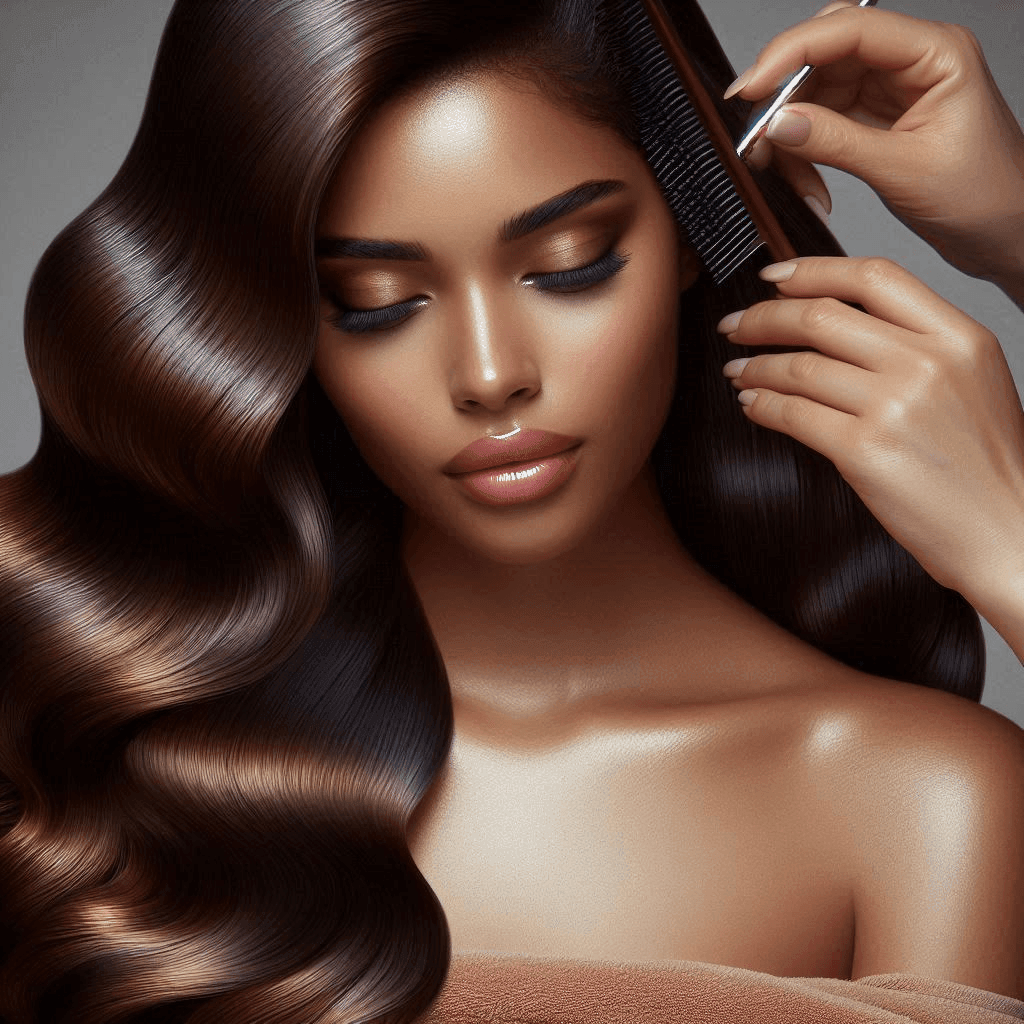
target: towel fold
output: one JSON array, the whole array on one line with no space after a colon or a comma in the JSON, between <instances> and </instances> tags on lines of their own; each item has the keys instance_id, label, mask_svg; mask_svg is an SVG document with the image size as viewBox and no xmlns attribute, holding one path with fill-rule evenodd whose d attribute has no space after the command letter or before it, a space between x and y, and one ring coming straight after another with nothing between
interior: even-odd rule
<instances>
[{"instance_id":1,"label":"towel fold","mask_svg":"<svg viewBox=\"0 0 1024 1024\"><path fill-rule=\"evenodd\" d=\"M874 975L853 981L824 978L787 978L739 968L688 961L665 960L634 964L487 953L455 954L443 990L419 1024L627 1024L831 1024L1006 1024L1024 1020L1024 1001L961 984L900 973Z\"/></svg>"}]
</instances>

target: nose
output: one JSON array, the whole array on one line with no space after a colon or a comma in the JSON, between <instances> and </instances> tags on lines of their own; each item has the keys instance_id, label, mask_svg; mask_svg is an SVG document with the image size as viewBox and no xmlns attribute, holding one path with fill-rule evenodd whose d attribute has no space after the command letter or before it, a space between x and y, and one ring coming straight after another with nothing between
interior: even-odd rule
<instances>
[{"instance_id":1,"label":"nose","mask_svg":"<svg viewBox=\"0 0 1024 1024\"><path fill-rule=\"evenodd\" d=\"M525 331L517 327L513 311L489 300L481 287L475 287L469 292L460 324L455 325L452 338L449 383L453 404L461 410L470 411L482 408L499 413L512 403L519 404L526 402L540 391L541 381L535 353Z\"/></svg>"}]
</instances>

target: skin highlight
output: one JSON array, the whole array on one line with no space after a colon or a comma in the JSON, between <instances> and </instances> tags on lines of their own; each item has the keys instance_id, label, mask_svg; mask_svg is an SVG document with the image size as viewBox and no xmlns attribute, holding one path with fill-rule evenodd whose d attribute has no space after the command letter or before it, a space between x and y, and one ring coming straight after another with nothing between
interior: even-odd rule
<instances>
[{"instance_id":1,"label":"skin highlight","mask_svg":"<svg viewBox=\"0 0 1024 1024\"><path fill-rule=\"evenodd\" d=\"M736 966L783 977L860 978L897 971L1024 997L1024 732L976 702L985 665L977 618L888 524L856 500L842 457L783 429L771 391L854 335L844 324L804 321L809 352L758 355L773 337L788 347L799 303L859 301L876 315L866 336L889 329L867 297L932 309L919 281L886 260L850 260L777 174L765 173L764 192L805 256L778 294L748 265L720 287L699 271L638 155L614 68L586 46L589 3L544 0L544 24L523 34L532 3L333 0L264 5L177 0L137 141L115 181L43 256L26 309L26 339L45 422L34 463L0 482L0 587L6 736L0 773L2 897L9 946L0 981L0 1019L61 1023L105 1024L128 1017L233 1024L419 1018L455 956L488 951L595 961L704 963L725 980ZM489 505L453 475L452 455L541 428L575 440L574 472L544 499ZM733 72L694 0L666 0L717 96ZM483 990L507 1011L511 985L501 966ZM720 366L745 350L749 366L729 385ZM725 340L714 324L741 309L741 327ZM382 481L353 453L339 410ZM738 407L732 387L758 387L755 405ZM899 473L912 504L930 507L911 477Z\"/></svg>"},{"instance_id":2,"label":"skin highlight","mask_svg":"<svg viewBox=\"0 0 1024 1024\"><path fill-rule=\"evenodd\" d=\"M427 261L322 260L320 270L342 302L354 307L378 307L419 295L430 297L407 321L387 331L345 335L322 321L314 369L373 469L422 521L495 563L543 563L577 547L633 485L664 422L675 376L676 306L679 287L675 226L644 161L609 131L594 132L522 89L474 89L455 84L408 111L402 103L386 109L352 149L325 202L320 234L415 241L431 251ZM472 505L437 471L465 446L485 434L504 434L516 427L552 430L585 440L572 486L555 502L494 511ZM511 243L498 240L499 228L511 215L597 176L580 174L593 167L627 186ZM530 286L530 275L566 271L600 260L609 251L628 254L625 268L596 286L566 295Z\"/></svg>"},{"instance_id":3,"label":"skin highlight","mask_svg":"<svg viewBox=\"0 0 1024 1024\"><path fill-rule=\"evenodd\" d=\"M936 796L911 766L941 758L980 710L948 694L911 688L850 669L780 628L697 565L671 527L648 458L666 417L675 378L679 295L699 272L642 157L613 131L582 122L506 75L483 73L405 94L385 105L356 138L328 188L317 227L323 307L313 371L372 469L405 505L402 555L447 670L455 725L448 761L408 824L409 851L445 909L454 954L485 951L626 961L673 959L726 963L785 976L860 977L898 967L1007 990L999 975L956 961L944 906L991 899L998 887L963 885L922 929L935 938L924 946L897 923L921 909L914 892L925 861L941 876L943 853L896 826L906 814L936 814ZM467 443L517 429L548 429L580 440L576 473L547 497L494 508L470 498L442 469ZM597 263L611 249L627 262L596 284L566 295L537 288L538 280ZM530 226L530 213L597 181L618 183L509 241L509 225ZM968 789L990 770L984 754L974 750L956 768ZM983 794L969 808L973 818L1016 813ZM910 717L925 723L913 749L894 741ZM890 831L877 832L879 790L895 808ZM991 716L986 743L1015 745ZM399 319L383 331L345 330L390 315ZM889 870L878 871L878 844L888 844Z\"/></svg>"},{"instance_id":4,"label":"skin highlight","mask_svg":"<svg viewBox=\"0 0 1024 1024\"><path fill-rule=\"evenodd\" d=\"M679 242L674 222L644 159L613 132L586 125L505 76L495 75L419 94L386 107L357 140L333 180L321 213L318 237L404 242L432 255L428 260L321 260L321 279L334 301L325 298L314 369L373 470L406 503L405 559L445 659L455 698L468 696L512 714L548 717L556 707L631 684L639 651L675 660L678 644L670 608L691 620L701 607L745 606L696 564L674 534L646 463L666 415L675 378L678 296L699 270L695 256ZM441 469L457 451L480 436L505 433L518 427L547 429L581 439L577 469L567 484L547 498L495 509L473 501ZM501 241L499 229L514 213L590 180L622 181L623 187L510 243ZM609 247L630 253L624 269L593 287L567 294L546 293L525 283L534 274L569 270L598 260ZM336 303L374 309L419 295L428 300L396 328L347 334L332 323ZM454 136L450 150L435 140Z\"/></svg>"}]
</instances>

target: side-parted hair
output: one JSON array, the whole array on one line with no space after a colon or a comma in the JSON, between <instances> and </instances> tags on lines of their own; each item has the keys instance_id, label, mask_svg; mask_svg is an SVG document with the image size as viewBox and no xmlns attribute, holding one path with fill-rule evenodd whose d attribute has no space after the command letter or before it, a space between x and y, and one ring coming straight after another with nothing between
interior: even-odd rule
<instances>
[{"instance_id":1,"label":"side-parted hair","mask_svg":"<svg viewBox=\"0 0 1024 1024\"><path fill-rule=\"evenodd\" d=\"M139 133L111 186L49 246L30 285L25 344L42 411L42 442L30 463L0 480L0 1012L9 1023L308 1024L414 1020L441 989L451 949L443 909L408 852L406 824L447 757L452 734L451 700L444 667L398 552L403 507L369 470L310 371L319 314L312 239L318 206L347 143L386 98L430 79L483 67L543 79L558 102L633 139L621 86L585 25L596 0L274 0L178 0L165 31ZM714 331L720 316L774 295L753 261L718 288L706 273L681 297L679 386L653 462L678 537L704 567L780 625L840 661L872 674L980 698L985 659L979 617L960 595L937 584L880 526L826 458L741 416L720 366L739 352ZM767 170L757 178L801 254L841 255L834 239L780 177ZM668 5L712 95L720 96L733 71L694 0ZM741 113L719 104L736 135Z\"/></svg>"}]
</instances>

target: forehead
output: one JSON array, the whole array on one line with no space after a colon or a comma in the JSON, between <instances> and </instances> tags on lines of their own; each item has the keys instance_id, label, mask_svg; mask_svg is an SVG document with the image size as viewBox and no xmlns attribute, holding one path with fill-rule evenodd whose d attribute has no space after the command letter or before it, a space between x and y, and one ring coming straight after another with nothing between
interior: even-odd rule
<instances>
[{"instance_id":1,"label":"forehead","mask_svg":"<svg viewBox=\"0 0 1024 1024\"><path fill-rule=\"evenodd\" d=\"M507 75L491 72L462 77L404 95L385 104L357 134L335 173L321 209L321 224L355 236L380 237L390 231L407 233L411 222L436 219L452 223L468 213L497 223L513 212L566 190L586 180L615 178L642 185L652 180L643 157L610 128L590 123L545 99L537 87Z\"/></svg>"}]
</instances>

